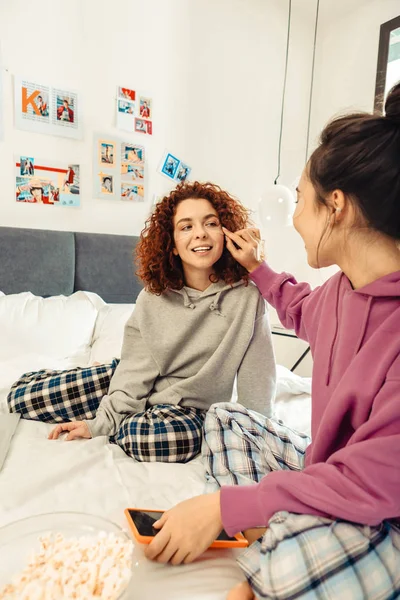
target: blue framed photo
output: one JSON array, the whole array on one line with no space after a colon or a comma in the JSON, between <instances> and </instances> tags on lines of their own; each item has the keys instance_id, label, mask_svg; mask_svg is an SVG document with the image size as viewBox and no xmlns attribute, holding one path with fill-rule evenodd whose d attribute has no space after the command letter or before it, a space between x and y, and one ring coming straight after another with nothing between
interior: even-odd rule
<instances>
[{"instance_id":1,"label":"blue framed photo","mask_svg":"<svg viewBox=\"0 0 400 600\"><path fill-rule=\"evenodd\" d=\"M168 153L165 159L161 169L161 172L171 179L174 179L177 171L180 160L174 156L172 154Z\"/></svg>"}]
</instances>

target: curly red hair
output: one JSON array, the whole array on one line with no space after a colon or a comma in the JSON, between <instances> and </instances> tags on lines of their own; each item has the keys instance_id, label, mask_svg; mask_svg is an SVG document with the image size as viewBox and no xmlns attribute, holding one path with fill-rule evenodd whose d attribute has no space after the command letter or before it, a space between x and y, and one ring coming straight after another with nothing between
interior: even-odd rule
<instances>
[{"instance_id":1,"label":"curly red hair","mask_svg":"<svg viewBox=\"0 0 400 600\"><path fill-rule=\"evenodd\" d=\"M221 224L233 232L249 226L249 212L240 202L216 185L211 183L201 183L196 181L188 183L181 183L157 204L152 215L148 218L142 231L135 252L135 261L138 266L137 276L144 282L145 287L149 292L159 295L167 289L182 289L184 282L183 270L180 257L173 254L174 242L174 231L173 218L178 204L187 199L204 199L210 201L217 213ZM222 280L228 284L243 280L248 284L248 273L231 255L225 246L221 257L214 266L214 273L210 279L213 283Z\"/></svg>"}]
</instances>

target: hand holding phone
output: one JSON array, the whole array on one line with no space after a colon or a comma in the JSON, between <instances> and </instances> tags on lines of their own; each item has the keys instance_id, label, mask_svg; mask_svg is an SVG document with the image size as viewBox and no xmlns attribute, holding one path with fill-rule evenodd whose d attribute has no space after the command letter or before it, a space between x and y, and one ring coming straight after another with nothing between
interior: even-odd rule
<instances>
[{"instance_id":1,"label":"hand holding phone","mask_svg":"<svg viewBox=\"0 0 400 600\"><path fill-rule=\"evenodd\" d=\"M153 527L154 523L160 519L164 511L131 508L127 508L124 512L134 536L141 544L149 544L160 530ZM237 534L231 538L223 529L215 541L209 546L212 548L243 548L248 546L248 542L242 534Z\"/></svg>"}]
</instances>

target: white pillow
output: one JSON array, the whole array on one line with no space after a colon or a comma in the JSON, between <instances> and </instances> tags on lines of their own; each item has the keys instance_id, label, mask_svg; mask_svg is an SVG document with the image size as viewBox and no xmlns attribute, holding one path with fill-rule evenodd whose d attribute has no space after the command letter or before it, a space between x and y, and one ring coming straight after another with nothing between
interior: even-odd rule
<instances>
[{"instance_id":1,"label":"white pillow","mask_svg":"<svg viewBox=\"0 0 400 600\"><path fill-rule=\"evenodd\" d=\"M300 376L292 372L282 365L276 365L277 379L277 387L275 399L276 402L287 400L294 396L304 394L311 395L311 378L300 377Z\"/></svg>"},{"instance_id":2,"label":"white pillow","mask_svg":"<svg viewBox=\"0 0 400 600\"><path fill-rule=\"evenodd\" d=\"M79 367L84 367L88 365L89 361L89 350L86 354L82 354L67 358L62 359L53 357L48 355L34 354L22 354L19 356L0 361L0 413L8 411L6 399L11 387L24 373L32 371L38 371L43 369L60 370L67 370Z\"/></svg>"},{"instance_id":3,"label":"white pillow","mask_svg":"<svg viewBox=\"0 0 400 600\"><path fill-rule=\"evenodd\" d=\"M57 296L46 298L35 296L28 291L20 294L6 295L0 297L0 360L6 360L28 354L33 354L52 357L56 359L64 359L68 357L73 357L80 362L83 357L87 359L97 315L97 310L90 299L82 292L77 292L69 296Z\"/></svg>"},{"instance_id":4,"label":"white pillow","mask_svg":"<svg viewBox=\"0 0 400 600\"><path fill-rule=\"evenodd\" d=\"M135 308L135 304L105 304L99 311L95 326L90 357L90 365L94 362L105 363L116 357L120 359L123 339L124 328L127 321Z\"/></svg>"}]
</instances>

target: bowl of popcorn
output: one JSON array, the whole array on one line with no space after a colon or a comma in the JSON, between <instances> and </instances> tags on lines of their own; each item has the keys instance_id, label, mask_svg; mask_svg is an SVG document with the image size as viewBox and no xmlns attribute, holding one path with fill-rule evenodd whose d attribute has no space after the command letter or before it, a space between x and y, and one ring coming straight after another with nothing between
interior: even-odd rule
<instances>
[{"instance_id":1,"label":"bowl of popcorn","mask_svg":"<svg viewBox=\"0 0 400 600\"><path fill-rule=\"evenodd\" d=\"M46 513L19 520L0 528L0 600L59 600L63 599L92 600L129 600L127 589L132 575L133 543L126 533L117 525L101 517L89 514L73 512Z\"/></svg>"}]
</instances>

